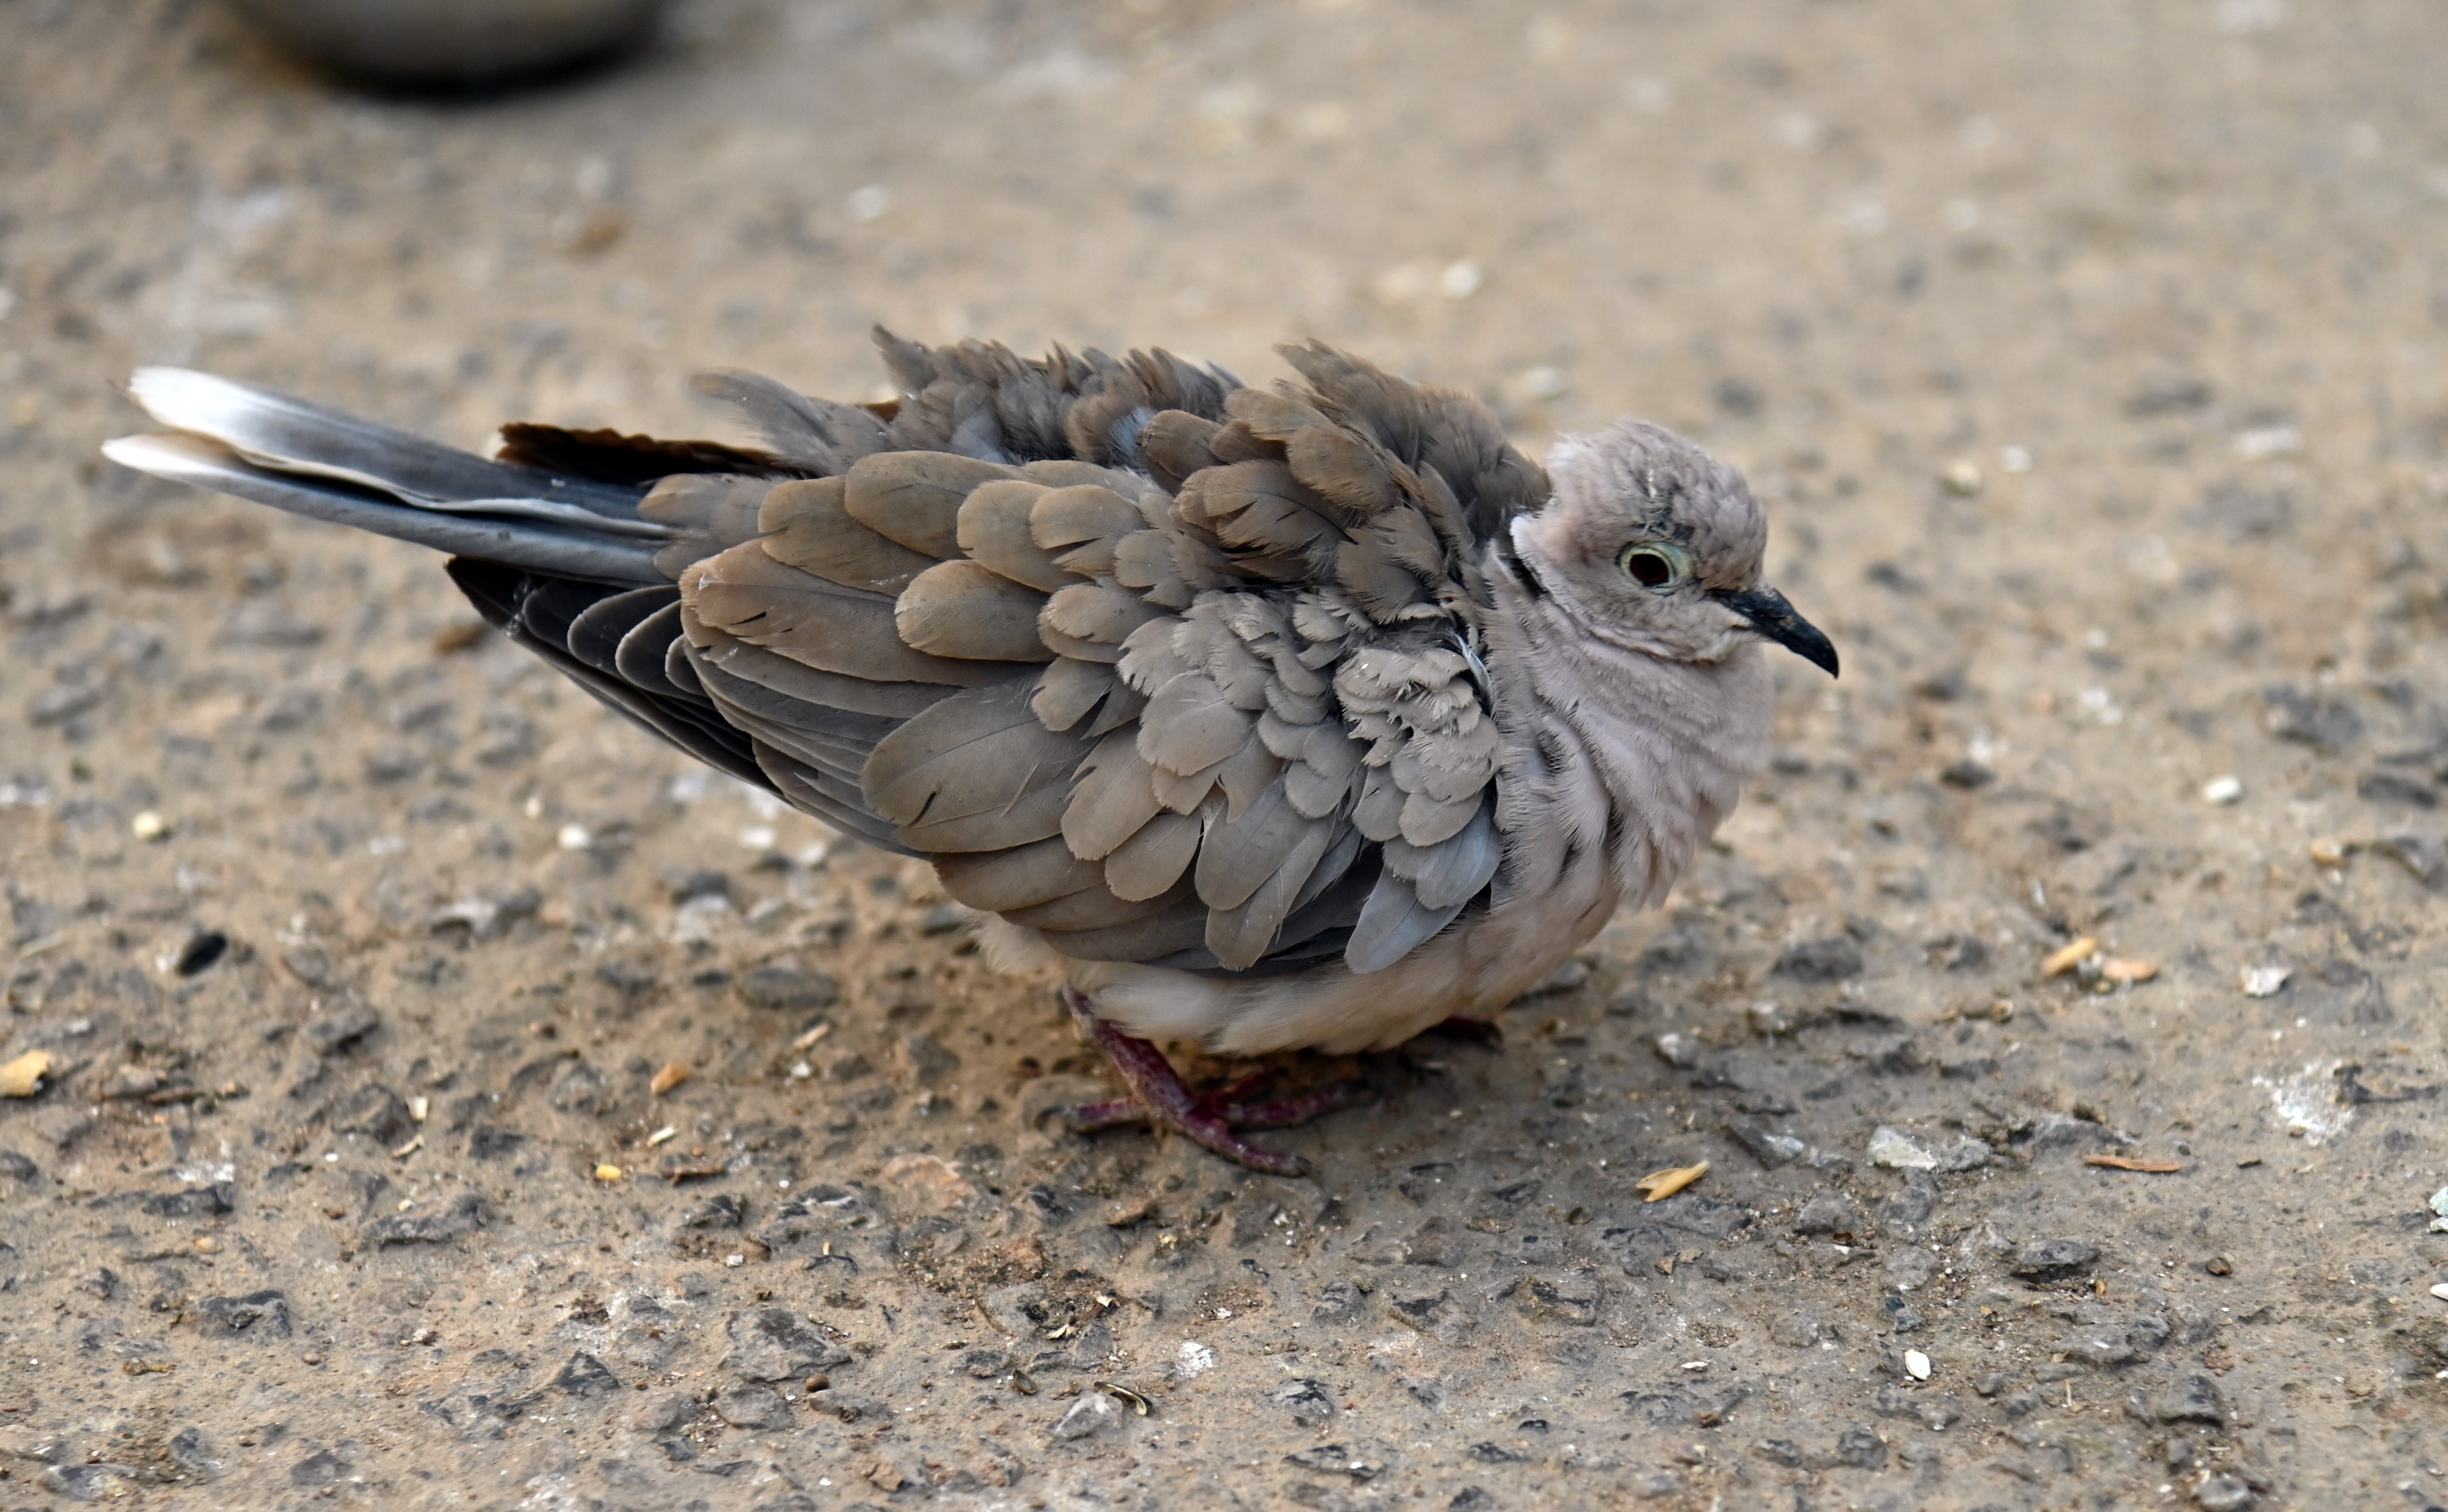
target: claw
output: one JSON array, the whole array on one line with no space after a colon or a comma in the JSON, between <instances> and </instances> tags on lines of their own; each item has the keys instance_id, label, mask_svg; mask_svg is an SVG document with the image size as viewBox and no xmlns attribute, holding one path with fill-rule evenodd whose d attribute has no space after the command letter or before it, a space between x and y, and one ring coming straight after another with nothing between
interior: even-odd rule
<instances>
[{"instance_id":1,"label":"claw","mask_svg":"<svg viewBox=\"0 0 2448 1512\"><path fill-rule=\"evenodd\" d=\"M1105 1052L1131 1089L1129 1097L1072 1107L1067 1116L1074 1131L1084 1133L1138 1122L1177 1132L1226 1158L1258 1171L1280 1176L1306 1176L1310 1168L1301 1158L1258 1147L1235 1136L1234 1129L1291 1127L1346 1104L1354 1093L1349 1083L1338 1082L1289 1099L1265 1103L1242 1101L1269 1081L1272 1073L1261 1070L1203 1095L1194 1094L1152 1043L1127 1034L1097 1017L1085 995L1066 986L1064 997L1084 1033Z\"/></svg>"}]
</instances>

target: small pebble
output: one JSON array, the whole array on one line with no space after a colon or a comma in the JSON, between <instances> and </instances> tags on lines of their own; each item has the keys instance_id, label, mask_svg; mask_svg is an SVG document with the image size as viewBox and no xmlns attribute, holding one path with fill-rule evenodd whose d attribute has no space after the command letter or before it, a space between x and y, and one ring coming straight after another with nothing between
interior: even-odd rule
<instances>
[{"instance_id":1,"label":"small pebble","mask_svg":"<svg viewBox=\"0 0 2448 1512\"><path fill-rule=\"evenodd\" d=\"M152 842L166 838L171 831L168 820L157 811L145 810L135 814L130 822L131 834L140 841Z\"/></svg>"},{"instance_id":2,"label":"small pebble","mask_svg":"<svg viewBox=\"0 0 2448 1512\"><path fill-rule=\"evenodd\" d=\"M570 852L582 852L590 849L592 844L592 834L584 826L575 823L562 825L557 833L556 841L560 849Z\"/></svg>"},{"instance_id":3,"label":"small pebble","mask_svg":"<svg viewBox=\"0 0 2448 1512\"><path fill-rule=\"evenodd\" d=\"M1917 1349L1905 1351L1904 1361L1907 1371L1917 1380L1928 1380L1932 1373L1932 1363L1925 1353Z\"/></svg>"},{"instance_id":4,"label":"small pebble","mask_svg":"<svg viewBox=\"0 0 2448 1512\"><path fill-rule=\"evenodd\" d=\"M2274 965L2248 968L2244 972L2242 984L2245 995L2253 999L2265 999L2275 996L2284 989L2291 976L2291 968Z\"/></svg>"},{"instance_id":5,"label":"small pebble","mask_svg":"<svg viewBox=\"0 0 2448 1512\"><path fill-rule=\"evenodd\" d=\"M1983 486L1983 476L1979 465L1969 459L1959 459L1946 465L1940 474L1940 481L1947 491L1960 497L1971 497L1979 493Z\"/></svg>"},{"instance_id":6,"label":"small pebble","mask_svg":"<svg viewBox=\"0 0 2448 1512\"><path fill-rule=\"evenodd\" d=\"M2222 1276L2230 1275L2233 1272L2233 1262L2229 1256L2223 1254L2215 1254L2204 1262L2204 1269L2209 1274Z\"/></svg>"},{"instance_id":7,"label":"small pebble","mask_svg":"<svg viewBox=\"0 0 2448 1512\"><path fill-rule=\"evenodd\" d=\"M889 212L894 201L892 190L881 184L867 184L854 189L847 198L845 205L846 214L851 220L863 223L875 221Z\"/></svg>"},{"instance_id":8,"label":"small pebble","mask_svg":"<svg viewBox=\"0 0 2448 1512\"><path fill-rule=\"evenodd\" d=\"M2231 775L2223 775L2207 781L2200 791L2202 801L2216 806L2227 806L2238 802L2244 794L2244 788L2239 778Z\"/></svg>"}]
</instances>

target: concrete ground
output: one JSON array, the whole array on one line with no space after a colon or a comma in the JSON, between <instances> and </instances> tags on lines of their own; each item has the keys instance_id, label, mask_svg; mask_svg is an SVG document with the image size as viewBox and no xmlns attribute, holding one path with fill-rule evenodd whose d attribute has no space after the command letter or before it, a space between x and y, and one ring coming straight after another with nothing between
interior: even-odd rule
<instances>
[{"instance_id":1,"label":"concrete ground","mask_svg":"<svg viewBox=\"0 0 2448 1512\"><path fill-rule=\"evenodd\" d=\"M2429 1228L2441 1155L2448 872L2448 99L2433 7L2267 0L1555 4L691 0L644 56L536 91L450 102L361 95L284 62L215 4L5 0L0 34L0 860L10 906L0 1064L49 1057L35 1096L0 1099L0 1506L110 1497L194 1506L1581 1508L2428 1507L2448 1497L2448 1236ZM1490 1043L1431 1039L1367 1064L1283 1058L1291 1081L1360 1074L1364 1104L1269 1139L1317 1162L1315 1180L1265 1179L1133 1131L1075 1138L1043 1112L1108 1085L1042 983L990 976L928 875L705 776L483 633L428 554L131 478L95 450L140 420L112 387L143 361L212 367L479 445L505 417L697 433L685 374L737 364L843 398L870 394L873 321L922 338L1172 348L1272 377L1273 341L1316 335L1490 399L1527 444L1634 411L1691 431L1745 468L1776 514L1772 576L1844 648L1841 682L1785 658L1778 762L1662 913L1623 918ZM1696 1185L1645 1204L1640 1177L1706 1160Z\"/></svg>"}]
</instances>

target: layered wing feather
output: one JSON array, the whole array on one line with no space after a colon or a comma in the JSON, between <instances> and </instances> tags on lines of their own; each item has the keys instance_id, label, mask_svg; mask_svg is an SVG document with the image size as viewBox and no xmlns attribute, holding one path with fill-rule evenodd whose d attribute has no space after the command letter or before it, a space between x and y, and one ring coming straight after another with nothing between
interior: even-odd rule
<instances>
[{"instance_id":1,"label":"layered wing feather","mask_svg":"<svg viewBox=\"0 0 2448 1512\"><path fill-rule=\"evenodd\" d=\"M250 391L155 377L153 396L249 468L537 529L561 522L586 530L584 545L529 547L516 564L454 563L454 574L488 618L656 734L878 846L932 858L952 896L1033 929L1068 955L1232 973L1298 969L1338 958L1358 973L1390 966L1485 896L1505 854L1495 819L1496 720L1475 664L1484 545L1546 488L1483 408L1462 395L1414 387L1320 344L1286 350L1306 383L1263 392L1163 354L1058 353L1034 363L980 342L934 349L879 335L900 398L875 407L828 404L743 373L698 380L758 431L764 450L520 426L507 431L508 465L414 447L400 434ZM630 565L593 581L583 565L620 549L669 581L642 584Z\"/></svg>"}]
</instances>

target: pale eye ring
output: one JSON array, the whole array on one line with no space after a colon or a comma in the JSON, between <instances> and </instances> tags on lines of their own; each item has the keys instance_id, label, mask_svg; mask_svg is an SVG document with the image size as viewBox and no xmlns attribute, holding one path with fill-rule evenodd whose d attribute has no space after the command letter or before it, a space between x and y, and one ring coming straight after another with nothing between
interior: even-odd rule
<instances>
[{"instance_id":1,"label":"pale eye ring","mask_svg":"<svg viewBox=\"0 0 2448 1512\"><path fill-rule=\"evenodd\" d=\"M1618 565L1638 586L1654 593L1669 593L1682 586L1691 578L1692 566L1688 552L1678 545L1666 542L1642 542L1626 545L1618 555Z\"/></svg>"}]
</instances>

